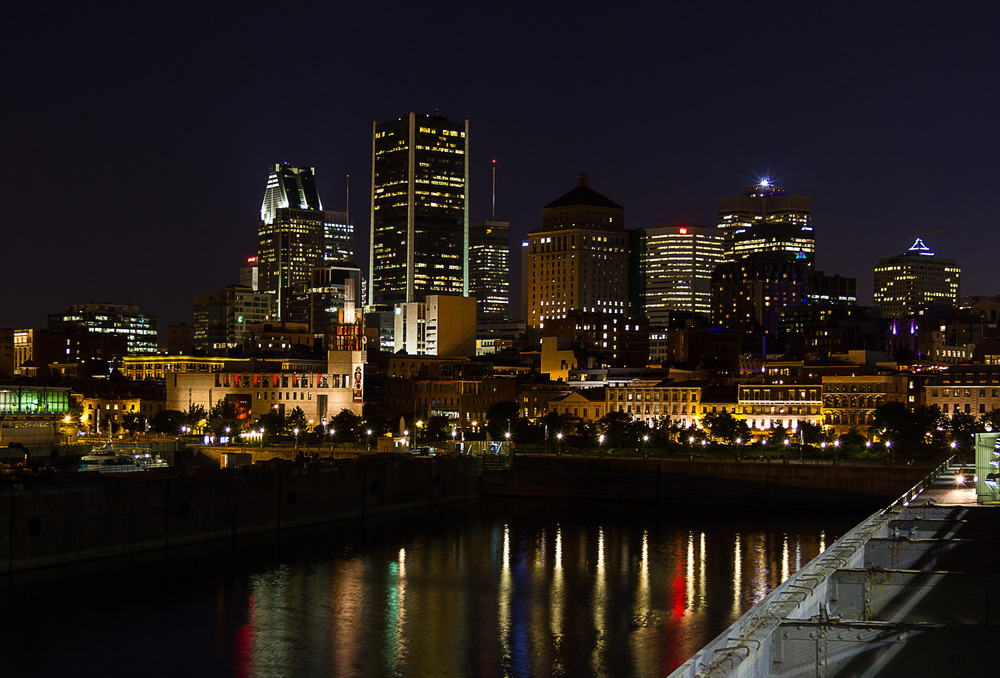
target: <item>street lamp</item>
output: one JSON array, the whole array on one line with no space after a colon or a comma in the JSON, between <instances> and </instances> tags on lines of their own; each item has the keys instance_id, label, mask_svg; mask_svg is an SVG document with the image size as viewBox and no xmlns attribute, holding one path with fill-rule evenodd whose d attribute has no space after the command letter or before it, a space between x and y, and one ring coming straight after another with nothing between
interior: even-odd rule
<instances>
[{"instance_id":1,"label":"street lamp","mask_svg":"<svg viewBox=\"0 0 1000 678\"><path fill-rule=\"evenodd\" d=\"M367 451L371 452L370 451L370 438L372 433L372 429L368 428L367 430L366 428L367 447Z\"/></svg>"},{"instance_id":2,"label":"street lamp","mask_svg":"<svg viewBox=\"0 0 1000 678\"><path fill-rule=\"evenodd\" d=\"M295 437L295 444L294 449L298 450L298 440L299 430L296 426L294 429L293 427L293 433Z\"/></svg>"},{"instance_id":3,"label":"street lamp","mask_svg":"<svg viewBox=\"0 0 1000 678\"><path fill-rule=\"evenodd\" d=\"M226 443L225 443L228 447L230 439L229 435L231 429L227 425L224 430L226 434Z\"/></svg>"},{"instance_id":4,"label":"street lamp","mask_svg":"<svg viewBox=\"0 0 1000 678\"><path fill-rule=\"evenodd\" d=\"M559 432L556 437L557 437L557 456L561 456L561 442L563 437L563 433Z\"/></svg>"},{"instance_id":5,"label":"street lamp","mask_svg":"<svg viewBox=\"0 0 1000 678\"><path fill-rule=\"evenodd\" d=\"M602 447L605 440L605 436L604 434L600 434L598 438L599 444L599 456L603 455L602 454Z\"/></svg>"},{"instance_id":6,"label":"street lamp","mask_svg":"<svg viewBox=\"0 0 1000 678\"><path fill-rule=\"evenodd\" d=\"M646 447L647 443L648 443L649 437L648 435L643 435L643 454L644 458L646 458L648 454Z\"/></svg>"}]
</instances>

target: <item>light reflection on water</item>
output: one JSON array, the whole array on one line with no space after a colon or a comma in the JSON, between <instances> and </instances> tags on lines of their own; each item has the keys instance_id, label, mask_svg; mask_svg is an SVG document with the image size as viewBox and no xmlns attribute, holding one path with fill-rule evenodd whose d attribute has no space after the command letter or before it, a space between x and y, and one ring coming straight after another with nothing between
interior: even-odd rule
<instances>
[{"instance_id":1,"label":"light reflection on water","mask_svg":"<svg viewBox=\"0 0 1000 678\"><path fill-rule=\"evenodd\" d=\"M16 575L5 580L7 595L1 604L0 621L0 675L82 675L121 674L141 670L144 675L225 676L663 676L678 665L824 547L829 534L840 534L863 516L822 517L778 512L707 515L689 508L652 513L648 507L547 502L483 502L248 540ZM130 634L126 650L82 641L82 630L94 626ZM79 586L84 582L142 582L137 588ZM43 639L28 629L47 628Z\"/></svg>"}]
</instances>

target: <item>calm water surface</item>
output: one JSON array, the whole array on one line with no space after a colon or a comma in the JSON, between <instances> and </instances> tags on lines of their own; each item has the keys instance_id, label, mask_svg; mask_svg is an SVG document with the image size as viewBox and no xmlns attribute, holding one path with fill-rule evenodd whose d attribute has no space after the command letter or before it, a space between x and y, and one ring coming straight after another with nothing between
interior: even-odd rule
<instances>
[{"instance_id":1,"label":"calm water surface","mask_svg":"<svg viewBox=\"0 0 1000 678\"><path fill-rule=\"evenodd\" d=\"M0 577L0 676L524 676L664 676L726 627L745 610L863 518L864 514L812 514L796 511L657 510L646 506L490 500L216 544Z\"/></svg>"}]
</instances>

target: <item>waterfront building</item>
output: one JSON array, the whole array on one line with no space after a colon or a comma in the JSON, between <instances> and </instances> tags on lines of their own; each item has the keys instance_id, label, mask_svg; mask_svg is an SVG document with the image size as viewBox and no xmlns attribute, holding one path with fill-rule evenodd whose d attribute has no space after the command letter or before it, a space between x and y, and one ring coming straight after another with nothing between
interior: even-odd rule
<instances>
[{"instance_id":1,"label":"waterfront building","mask_svg":"<svg viewBox=\"0 0 1000 678\"><path fill-rule=\"evenodd\" d=\"M606 393L607 399L606 412L622 412L651 427L659 420L663 419L684 428L699 427L702 415L700 405L705 384L701 381L691 380L684 381L637 379L624 387L608 387Z\"/></svg>"},{"instance_id":2,"label":"waterfront building","mask_svg":"<svg viewBox=\"0 0 1000 678\"><path fill-rule=\"evenodd\" d=\"M725 260L733 263L753 254L779 252L804 261L809 268L813 267L815 255L815 237L811 219L811 199L807 196L787 195L783 186L778 186L763 178L758 184L746 186L743 195L720 198L718 202L718 227L725 237Z\"/></svg>"},{"instance_id":3,"label":"waterfront building","mask_svg":"<svg viewBox=\"0 0 1000 678\"><path fill-rule=\"evenodd\" d=\"M829 428L831 433L838 436L854 431L866 433L873 422L875 411L879 406L891 402L900 402L908 405L907 400L908 376L900 374L853 374L849 375L822 375L823 419L824 425Z\"/></svg>"},{"instance_id":4,"label":"waterfront building","mask_svg":"<svg viewBox=\"0 0 1000 678\"><path fill-rule=\"evenodd\" d=\"M193 406L202 406L208 412L221 400L236 413L236 418L247 425L266 413L274 411L286 417L296 408L300 408L312 426L320 425L345 409L361 416L364 393L365 351L359 339L343 350L329 350L325 361L283 363L280 370L271 368L263 363L250 363L247 370L225 366L223 370L208 373L171 371L166 378L166 397L167 409L187 411Z\"/></svg>"},{"instance_id":5,"label":"waterfront building","mask_svg":"<svg viewBox=\"0 0 1000 678\"><path fill-rule=\"evenodd\" d=\"M629 234L624 227L624 208L589 187L587 174L579 174L575 188L542 208L542 227L529 233L525 259L527 283L523 292L529 328L542 328L547 320L566 318L572 312L615 315L625 318L628 313L629 291Z\"/></svg>"},{"instance_id":6,"label":"waterfront building","mask_svg":"<svg viewBox=\"0 0 1000 678\"><path fill-rule=\"evenodd\" d=\"M549 411L561 415L573 416L587 422L597 422L605 415L607 406L606 388L602 387L575 390L561 399L549 401Z\"/></svg>"},{"instance_id":7,"label":"waterfront building","mask_svg":"<svg viewBox=\"0 0 1000 678\"><path fill-rule=\"evenodd\" d=\"M711 283L713 271L724 260L724 238L719 229L693 224L661 224L653 228L644 229L641 234L641 278L644 282L644 312L652 328L664 328L669 324L672 311L685 311L707 316L711 313Z\"/></svg>"},{"instance_id":8,"label":"waterfront building","mask_svg":"<svg viewBox=\"0 0 1000 678\"><path fill-rule=\"evenodd\" d=\"M23 445L48 445L60 443L60 426L70 411L70 389L62 387L32 386L17 384L2 384L0 388L0 445L6 446L12 443L19 443Z\"/></svg>"},{"instance_id":9,"label":"waterfront building","mask_svg":"<svg viewBox=\"0 0 1000 678\"><path fill-rule=\"evenodd\" d=\"M425 421L431 417L443 417L449 420L458 431L462 432L479 430L486 422L486 415L490 407L496 403L515 400L516 394L516 382L511 378L454 376L426 377L417 376L406 378L388 378L385 382L385 402L399 411L412 411L417 418Z\"/></svg>"},{"instance_id":10,"label":"waterfront building","mask_svg":"<svg viewBox=\"0 0 1000 678\"><path fill-rule=\"evenodd\" d=\"M925 382L925 404L930 405L937 405L946 416L950 417L957 413L963 413L979 418L995 409L1000 408L1000 365L987 365L953 365L939 375L931 377Z\"/></svg>"},{"instance_id":11,"label":"waterfront building","mask_svg":"<svg viewBox=\"0 0 1000 678\"><path fill-rule=\"evenodd\" d=\"M763 432L780 426L789 431L797 430L800 424L805 422L819 426L823 425L823 386L819 383L806 383L802 384L740 384L738 394L738 416L746 421L751 430Z\"/></svg>"},{"instance_id":12,"label":"waterfront building","mask_svg":"<svg viewBox=\"0 0 1000 678\"><path fill-rule=\"evenodd\" d=\"M452 122L441 116L410 113L406 118L373 124L371 226L369 264L369 308L379 314L380 333L383 347L392 351L394 309L400 304L424 301L429 294L468 296L469 274L468 168L467 163L469 144L468 121Z\"/></svg>"},{"instance_id":13,"label":"waterfront building","mask_svg":"<svg viewBox=\"0 0 1000 678\"><path fill-rule=\"evenodd\" d=\"M477 299L477 317L479 322L501 322L507 320L510 300L510 238L508 222L479 220L470 222L469 235L469 295Z\"/></svg>"},{"instance_id":14,"label":"waterfront building","mask_svg":"<svg viewBox=\"0 0 1000 678\"><path fill-rule=\"evenodd\" d=\"M961 269L954 260L938 257L924 242L922 238L917 237L907 252L897 256L880 259L874 270L874 304L887 318L911 318L924 314L932 306L955 307L958 302Z\"/></svg>"},{"instance_id":15,"label":"waterfront building","mask_svg":"<svg viewBox=\"0 0 1000 678\"><path fill-rule=\"evenodd\" d=\"M74 328L80 328L85 335L102 335L120 337L125 339L127 354L154 353L158 351L158 329L156 316L141 313L138 306L130 304L117 304L102 302L92 302L85 304L67 306L63 314L48 314L48 330L65 333ZM65 354L64 360L73 360L77 357L86 359L70 347ZM106 356L105 359L118 356Z\"/></svg>"},{"instance_id":16,"label":"waterfront building","mask_svg":"<svg viewBox=\"0 0 1000 678\"><path fill-rule=\"evenodd\" d=\"M252 288L240 285L230 285L220 291L195 295L193 304L194 330L193 344L196 349L211 354L222 354L241 346L249 334L249 326L270 321L274 296L268 293L255 292Z\"/></svg>"}]
</instances>

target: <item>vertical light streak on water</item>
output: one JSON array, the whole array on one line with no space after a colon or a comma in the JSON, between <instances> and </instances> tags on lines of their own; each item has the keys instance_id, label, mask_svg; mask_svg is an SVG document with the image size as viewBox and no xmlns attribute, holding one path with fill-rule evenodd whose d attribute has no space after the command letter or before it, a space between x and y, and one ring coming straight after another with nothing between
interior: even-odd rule
<instances>
[{"instance_id":1,"label":"vertical light streak on water","mask_svg":"<svg viewBox=\"0 0 1000 678\"><path fill-rule=\"evenodd\" d=\"M782 564L781 575L781 582L787 580L790 574L789 571L789 563L790 557L787 532L783 536Z\"/></svg>"},{"instance_id":2,"label":"vertical light streak on water","mask_svg":"<svg viewBox=\"0 0 1000 678\"><path fill-rule=\"evenodd\" d=\"M293 638L288 629L290 612L295 606L289 599L290 568L282 564L269 573L254 577L251 586L256 596L258 612L253 639L253 668L251 675L261 672L267 672L287 662L294 653Z\"/></svg>"},{"instance_id":3,"label":"vertical light streak on water","mask_svg":"<svg viewBox=\"0 0 1000 678\"><path fill-rule=\"evenodd\" d=\"M755 536L755 542L753 549L756 571L756 575L754 583L750 602L754 604L758 603L769 591L771 587L770 584L771 570L768 562L765 535L758 532Z\"/></svg>"},{"instance_id":4,"label":"vertical light streak on water","mask_svg":"<svg viewBox=\"0 0 1000 678\"><path fill-rule=\"evenodd\" d=\"M826 550L825 537L825 530L821 530L820 534L819 553L821 553Z\"/></svg>"},{"instance_id":5,"label":"vertical light streak on water","mask_svg":"<svg viewBox=\"0 0 1000 678\"><path fill-rule=\"evenodd\" d=\"M504 537L501 572L498 595L498 633L500 640L502 666L507 667L511 666L511 614L512 582L510 566L510 529L509 524L504 524Z\"/></svg>"},{"instance_id":6,"label":"vertical light streak on water","mask_svg":"<svg viewBox=\"0 0 1000 678\"><path fill-rule=\"evenodd\" d=\"M687 544L686 577L685 612L689 612L694 608L695 588L694 544L694 535L692 531L688 531Z\"/></svg>"},{"instance_id":7,"label":"vertical light streak on water","mask_svg":"<svg viewBox=\"0 0 1000 678\"><path fill-rule=\"evenodd\" d=\"M739 531L735 535L735 540L733 562L733 614L734 618L740 617L741 601L742 579L741 546L741 537Z\"/></svg>"},{"instance_id":8,"label":"vertical light streak on water","mask_svg":"<svg viewBox=\"0 0 1000 678\"><path fill-rule=\"evenodd\" d=\"M590 662L595 676L602 676L607 675L605 663L607 632L607 597L605 559L604 555L605 543L603 527L598 527L598 549L594 587L592 611L595 630L595 640Z\"/></svg>"},{"instance_id":9,"label":"vertical light streak on water","mask_svg":"<svg viewBox=\"0 0 1000 678\"><path fill-rule=\"evenodd\" d=\"M393 673L398 673L406 658L405 612L406 578L405 567L405 548L400 548L397 561L389 564L390 576L388 598L386 631L387 651L385 655L388 666Z\"/></svg>"},{"instance_id":10,"label":"vertical light streak on water","mask_svg":"<svg viewBox=\"0 0 1000 678\"><path fill-rule=\"evenodd\" d=\"M795 570L797 571L802 568L802 542L801 536L796 540L795 549Z\"/></svg>"},{"instance_id":11,"label":"vertical light streak on water","mask_svg":"<svg viewBox=\"0 0 1000 678\"><path fill-rule=\"evenodd\" d=\"M562 538L561 527L557 526L556 533L552 585L550 593L550 622L553 646L555 650L559 649L563 635L564 586L564 574L562 562Z\"/></svg>"},{"instance_id":12,"label":"vertical light streak on water","mask_svg":"<svg viewBox=\"0 0 1000 678\"><path fill-rule=\"evenodd\" d=\"M707 557L705 532L700 532L699 570L698 599L698 608L703 610L706 605L707 587L706 576L707 578L707 565L706 561Z\"/></svg>"},{"instance_id":13,"label":"vertical light streak on water","mask_svg":"<svg viewBox=\"0 0 1000 678\"><path fill-rule=\"evenodd\" d=\"M648 555L648 531L644 529L642 539L641 559L639 563L638 576L635 592L635 600L633 612L633 625L635 630L630 637L630 647L634 665L641 670L646 667L655 667L658 654L655 639L655 635L650 618L651 597Z\"/></svg>"},{"instance_id":14,"label":"vertical light streak on water","mask_svg":"<svg viewBox=\"0 0 1000 678\"><path fill-rule=\"evenodd\" d=\"M331 649L331 666L356 666L361 653L360 634L358 630L365 628L365 620L363 616L363 598L365 586L360 558L354 558L349 560L337 561L331 565L333 569L331 592L331 623L329 629L329 645Z\"/></svg>"}]
</instances>

